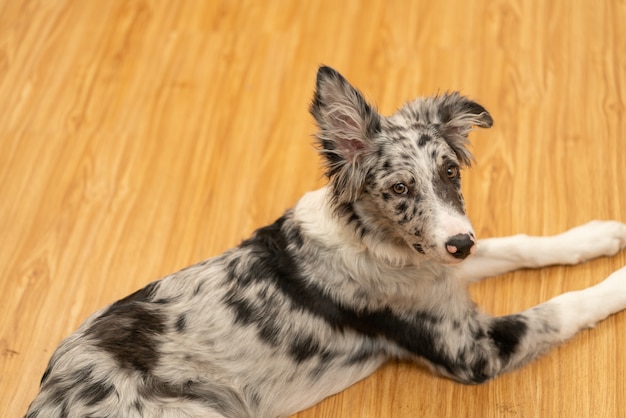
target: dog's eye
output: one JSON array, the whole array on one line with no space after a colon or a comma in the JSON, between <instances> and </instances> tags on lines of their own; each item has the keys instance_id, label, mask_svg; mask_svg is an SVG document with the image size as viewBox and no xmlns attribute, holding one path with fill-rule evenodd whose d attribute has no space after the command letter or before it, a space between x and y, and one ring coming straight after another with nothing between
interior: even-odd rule
<instances>
[{"instance_id":1,"label":"dog's eye","mask_svg":"<svg viewBox=\"0 0 626 418\"><path fill-rule=\"evenodd\" d=\"M403 183L395 183L392 188L393 192L399 195L405 195L407 194L409 190L407 186Z\"/></svg>"},{"instance_id":2,"label":"dog's eye","mask_svg":"<svg viewBox=\"0 0 626 418\"><path fill-rule=\"evenodd\" d=\"M452 164L447 167L446 172L447 177L451 179L455 179L459 177L459 167L455 165Z\"/></svg>"}]
</instances>

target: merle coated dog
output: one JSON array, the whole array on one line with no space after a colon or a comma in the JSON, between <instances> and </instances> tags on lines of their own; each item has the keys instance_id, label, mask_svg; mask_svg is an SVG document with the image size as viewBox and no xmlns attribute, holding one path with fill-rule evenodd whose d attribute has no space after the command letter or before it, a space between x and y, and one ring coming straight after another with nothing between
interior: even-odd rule
<instances>
[{"instance_id":1,"label":"merle coated dog","mask_svg":"<svg viewBox=\"0 0 626 418\"><path fill-rule=\"evenodd\" d=\"M480 105L455 92L412 101L387 118L381 115L337 71L327 67L320 67L311 112L320 127L316 137L327 171L329 186L307 194L273 224L259 229L236 248L152 283L92 315L55 351L43 376L40 391L27 413L27 417L281 417L300 411L368 376L389 358L423 360L437 372L464 383L480 383L523 364L610 315L626 308L626 267L589 289L566 293L524 312L495 318L480 311L468 297L467 282L521 268L578 263L594 257L614 254L626 246L626 225L618 222L593 222L552 237L515 236L477 241L466 214L460 187L460 170L472 162L467 136L472 127L492 127L492 116Z\"/></svg>"}]
</instances>

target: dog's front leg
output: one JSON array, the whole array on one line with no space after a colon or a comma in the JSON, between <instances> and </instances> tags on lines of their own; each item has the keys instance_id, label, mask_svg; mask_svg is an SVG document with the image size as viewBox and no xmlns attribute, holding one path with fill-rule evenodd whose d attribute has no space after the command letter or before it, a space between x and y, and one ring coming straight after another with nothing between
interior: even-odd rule
<instances>
[{"instance_id":1,"label":"dog's front leg","mask_svg":"<svg viewBox=\"0 0 626 418\"><path fill-rule=\"evenodd\" d=\"M484 239L479 241L476 253L458 266L460 276L469 281L477 281L483 278L499 275L521 268L536 268L559 264L577 264L596 257L613 255L622 249L626 247L626 225L616 221L593 221L554 236L544 237L521 235L499 238Z\"/></svg>"},{"instance_id":2,"label":"dog's front leg","mask_svg":"<svg viewBox=\"0 0 626 418\"><path fill-rule=\"evenodd\" d=\"M443 322L432 328L438 350L431 350L429 359L437 370L457 380L467 383L480 383L497 375L520 366L532 360L549 349L569 339L581 330L593 326L610 315L626 309L626 267L615 272L599 284L582 290L565 293L537 306L517 314L501 317L490 317L475 311L462 320Z\"/></svg>"}]
</instances>

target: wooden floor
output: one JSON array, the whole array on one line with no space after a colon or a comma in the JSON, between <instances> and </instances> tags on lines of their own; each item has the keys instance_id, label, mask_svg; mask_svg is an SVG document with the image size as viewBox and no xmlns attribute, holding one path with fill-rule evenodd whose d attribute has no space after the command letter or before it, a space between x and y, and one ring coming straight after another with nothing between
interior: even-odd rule
<instances>
[{"instance_id":1,"label":"wooden floor","mask_svg":"<svg viewBox=\"0 0 626 418\"><path fill-rule=\"evenodd\" d=\"M34 395L53 348L92 312L161 276L225 250L280 215L305 192L325 184L311 137L315 129L307 111L319 63L335 66L388 114L413 97L458 89L487 107L495 119L494 129L472 133L478 164L464 176L465 198L478 235L484 237L517 233L552 234L594 218L626 220L626 4L623 0L367 1L282 1L0 0L0 417L21 417ZM391 363L365 380L296 417L626 417L626 314L619 314L526 367L480 386L465 386L434 376L418 365ZM500 315L524 309L562 292L591 285L626 263L626 253L578 266L519 272L475 285L470 290L485 310Z\"/></svg>"}]
</instances>

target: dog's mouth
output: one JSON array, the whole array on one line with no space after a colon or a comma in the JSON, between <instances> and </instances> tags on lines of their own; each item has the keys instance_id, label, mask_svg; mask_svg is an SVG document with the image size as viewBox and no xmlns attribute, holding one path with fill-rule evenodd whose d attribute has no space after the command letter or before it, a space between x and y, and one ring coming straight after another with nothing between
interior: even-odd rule
<instances>
[{"instance_id":1,"label":"dog's mouth","mask_svg":"<svg viewBox=\"0 0 626 418\"><path fill-rule=\"evenodd\" d=\"M426 255L426 253L423 248L422 244L418 243L416 243L412 245L415 250L419 253L423 255Z\"/></svg>"}]
</instances>

